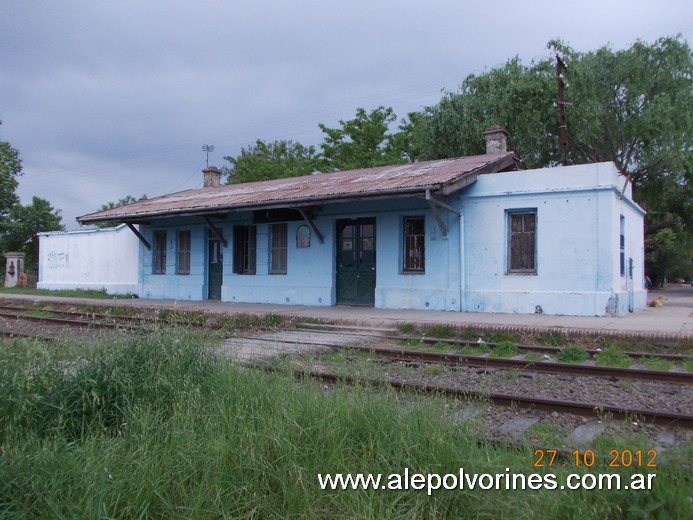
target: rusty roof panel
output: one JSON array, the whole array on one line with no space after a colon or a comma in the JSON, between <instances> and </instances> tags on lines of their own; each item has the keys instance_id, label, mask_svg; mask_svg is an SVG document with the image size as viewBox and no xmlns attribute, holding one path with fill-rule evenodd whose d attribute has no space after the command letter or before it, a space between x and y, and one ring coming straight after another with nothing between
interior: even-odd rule
<instances>
[{"instance_id":1,"label":"rusty roof panel","mask_svg":"<svg viewBox=\"0 0 693 520\"><path fill-rule=\"evenodd\" d=\"M388 194L397 194L441 188L496 162L501 163L514 154L509 152L501 155L483 155L346 171L266 181L193 189L143 200L124 206L81 216L76 219L81 223L87 223L112 220L129 220L180 214L211 212L263 206L309 203L342 198L364 197Z\"/></svg>"}]
</instances>

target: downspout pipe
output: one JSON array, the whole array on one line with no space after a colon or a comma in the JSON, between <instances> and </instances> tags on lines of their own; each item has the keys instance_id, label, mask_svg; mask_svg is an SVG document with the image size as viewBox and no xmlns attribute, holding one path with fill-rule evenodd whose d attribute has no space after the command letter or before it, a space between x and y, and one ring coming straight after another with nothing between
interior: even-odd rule
<instances>
[{"instance_id":1,"label":"downspout pipe","mask_svg":"<svg viewBox=\"0 0 693 520\"><path fill-rule=\"evenodd\" d=\"M466 289L465 270L465 254L464 231L464 213L460 211L459 216L459 235L460 257L460 289L459 298L460 312L465 312L465 293Z\"/></svg>"}]
</instances>

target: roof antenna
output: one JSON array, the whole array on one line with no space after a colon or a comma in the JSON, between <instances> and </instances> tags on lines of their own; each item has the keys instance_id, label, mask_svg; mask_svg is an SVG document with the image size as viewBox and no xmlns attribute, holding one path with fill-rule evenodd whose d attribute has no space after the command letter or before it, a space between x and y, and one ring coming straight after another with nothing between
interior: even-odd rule
<instances>
[{"instance_id":1,"label":"roof antenna","mask_svg":"<svg viewBox=\"0 0 693 520\"><path fill-rule=\"evenodd\" d=\"M206 152L206 167L209 168L209 154L214 151L215 147L214 145L203 144L202 147L201 151Z\"/></svg>"}]
</instances>

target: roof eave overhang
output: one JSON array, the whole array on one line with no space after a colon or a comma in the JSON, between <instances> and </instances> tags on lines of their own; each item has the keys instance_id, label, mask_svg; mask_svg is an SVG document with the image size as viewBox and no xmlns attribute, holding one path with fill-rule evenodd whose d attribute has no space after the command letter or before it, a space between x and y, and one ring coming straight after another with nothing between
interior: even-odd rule
<instances>
[{"instance_id":1,"label":"roof eave overhang","mask_svg":"<svg viewBox=\"0 0 693 520\"><path fill-rule=\"evenodd\" d=\"M479 175L526 168L516 154L507 154L478 168L471 170L455 181L443 184L411 187L387 191L378 191L350 195L338 194L316 197L290 199L273 202L235 204L226 206L222 205L207 208L173 209L139 213L109 217L101 217L85 215L76 219L80 224L92 224L102 222L118 222L136 224L146 224L152 219L172 217L211 216L243 211L307 207L322 205L328 203L336 203L374 200L407 197L425 197L426 191L446 196L461 190L474 183Z\"/></svg>"},{"instance_id":2,"label":"roof eave overhang","mask_svg":"<svg viewBox=\"0 0 693 520\"><path fill-rule=\"evenodd\" d=\"M363 193L353 196L336 195L304 199L285 200L258 204L250 203L240 205L236 204L227 206L222 205L211 208L204 208L169 210L165 210L157 212L146 212L124 216L102 217L101 218L85 216L75 219L81 224L91 224L99 222L116 222L147 223L152 219L176 217L211 216L244 211L293 208L303 208L323 205L327 203L335 203L379 200L386 199L408 197L423 197L427 191L439 192L442 186L422 186L394 192L376 192L369 194Z\"/></svg>"}]
</instances>

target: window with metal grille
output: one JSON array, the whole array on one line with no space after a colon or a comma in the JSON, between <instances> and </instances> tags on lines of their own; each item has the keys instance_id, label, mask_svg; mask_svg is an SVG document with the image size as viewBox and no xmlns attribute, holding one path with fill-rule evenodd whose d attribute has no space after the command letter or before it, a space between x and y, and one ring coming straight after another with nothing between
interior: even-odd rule
<instances>
[{"instance_id":1,"label":"window with metal grille","mask_svg":"<svg viewBox=\"0 0 693 520\"><path fill-rule=\"evenodd\" d=\"M404 223L403 228L404 232L403 241L403 272L408 273L417 273L421 274L425 272L425 221L424 217L409 217L404 219Z\"/></svg>"},{"instance_id":2,"label":"window with metal grille","mask_svg":"<svg viewBox=\"0 0 693 520\"><path fill-rule=\"evenodd\" d=\"M284 224L273 224L271 227L271 233L270 237L271 241L270 248L270 274L287 274L287 235L287 224L283 223Z\"/></svg>"},{"instance_id":3,"label":"window with metal grille","mask_svg":"<svg viewBox=\"0 0 693 520\"><path fill-rule=\"evenodd\" d=\"M234 267L233 272L239 274L256 274L256 230L255 226L234 226L234 256L233 263Z\"/></svg>"},{"instance_id":4,"label":"window with metal grille","mask_svg":"<svg viewBox=\"0 0 693 520\"><path fill-rule=\"evenodd\" d=\"M191 232L188 230L178 232L177 251L177 274L182 275L186 275L190 274L191 243Z\"/></svg>"},{"instance_id":5,"label":"window with metal grille","mask_svg":"<svg viewBox=\"0 0 693 520\"><path fill-rule=\"evenodd\" d=\"M166 274L166 260L167 238L167 231L155 231L154 234L153 268L153 274Z\"/></svg>"},{"instance_id":6,"label":"window with metal grille","mask_svg":"<svg viewBox=\"0 0 693 520\"><path fill-rule=\"evenodd\" d=\"M512 274L537 274L536 261L536 232L537 214L536 209L526 210L508 211L508 234L507 273Z\"/></svg>"},{"instance_id":7,"label":"window with metal grille","mask_svg":"<svg viewBox=\"0 0 693 520\"><path fill-rule=\"evenodd\" d=\"M626 277L625 256L625 218L622 214L620 217L620 270L620 277Z\"/></svg>"}]
</instances>

